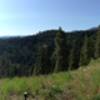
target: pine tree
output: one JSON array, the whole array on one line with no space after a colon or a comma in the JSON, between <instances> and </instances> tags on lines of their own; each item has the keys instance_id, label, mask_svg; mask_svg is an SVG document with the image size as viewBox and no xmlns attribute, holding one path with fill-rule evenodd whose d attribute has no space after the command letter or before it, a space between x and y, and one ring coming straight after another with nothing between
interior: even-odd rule
<instances>
[{"instance_id":1,"label":"pine tree","mask_svg":"<svg viewBox=\"0 0 100 100\"><path fill-rule=\"evenodd\" d=\"M69 61L69 68L67 69L71 70L73 66L73 57L74 49L72 48L70 52Z\"/></svg>"},{"instance_id":2,"label":"pine tree","mask_svg":"<svg viewBox=\"0 0 100 100\"><path fill-rule=\"evenodd\" d=\"M93 59L95 55L95 40L94 42L95 38L93 36L89 36L88 39L88 56L91 61L92 57Z\"/></svg>"},{"instance_id":3,"label":"pine tree","mask_svg":"<svg viewBox=\"0 0 100 100\"><path fill-rule=\"evenodd\" d=\"M41 62L42 65L41 66L41 72L42 74L46 74L50 73L51 69L50 64L51 66L49 53L49 49L48 45L44 44L46 45L43 45L42 50L43 51L41 55L42 55L41 59L42 57Z\"/></svg>"},{"instance_id":4,"label":"pine tree","mask_svg":"<svg viewBox=\"0 0 100 100\"><path fill-rule=\"evenodd\" d=\"M37 64L35 65L36 67L34 69L34 74L37 74L35 73L40 74L47 74L51 71L50 66L50 59L48 51L50 51L48 49L48 45L44 44L46 45L41 46L39 49L38 53Z\"/></svg>"},{"instance_id":5,"label":"pine tree","mask_svg":"<svg viewBox=\"0 0 100 100\"><path fill-rule=\"evenodd\" d=\"M95 49L95 57L96 59L100 57L100 26L99 29L96 34L96 38Z\"/></svg>"},{"instance_id":6,"label":"pine tree","mask_svg":"<svg viewBox=\"0 0 100 100\"><path fill-rule=\"evenodd\" d=\"M74 65L74 57L75 53L74 55L75 49L75 42L77 41L73 40L73 43L71 44L73 44L70 51L69 62L69 69L68 67L69 70L73 69Z\"/></svg>"},{"instance_id":7,"label":"pine tree","mask_svg":"<svg viewBox=\"0 0 100 100\"><path fill-rule=\"evenodd\" d=\"M68 69L67 59L68 61L67 56L67 50L66 39L66 35L62 30L60 27L59 30L57 34L56 33L55 43L56 47L55 52L56 62L54 71L57 72L62 70L63 71L67 69Z\"/></svg>"},{"instance_id":8,"label":"pine tree","mask_svg":"<svg viewBox=\"0 0 100 100\"><path fill-rule=\"evenodd\" d=\"M89 36L85 35L82 48L81 48L80 61L80 66L84 66L88 64L89 63L88 52L88 37Z\"/></svg>"}]
</instances>

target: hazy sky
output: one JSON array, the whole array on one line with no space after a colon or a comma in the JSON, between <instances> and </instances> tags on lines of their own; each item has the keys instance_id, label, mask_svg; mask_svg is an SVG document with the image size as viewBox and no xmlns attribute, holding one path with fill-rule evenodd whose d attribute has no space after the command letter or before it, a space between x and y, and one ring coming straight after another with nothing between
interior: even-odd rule
<instances>
[{"instance_id":1,"label":"hazy sky","mask_svg":"<svg viewBox=\"0 0 100 100\"><path fill-rule=\"evenodd\" d=\"M100 24L100 0L0 0L0 36L11 35L26 35L31 34L36 32L45 30L50 29L56 29L60 26L63 27L64 30L69 31L74 30L87 29Z\"/></svg>"}]
</instances>

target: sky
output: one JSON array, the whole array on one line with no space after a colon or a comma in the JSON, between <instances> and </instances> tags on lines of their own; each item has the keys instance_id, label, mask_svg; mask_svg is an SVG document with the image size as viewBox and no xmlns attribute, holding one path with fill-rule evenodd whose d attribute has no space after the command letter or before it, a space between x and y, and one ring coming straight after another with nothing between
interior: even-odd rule
<instances>
[{"instance_id":1,"label":"sky","mask_svg":"<svg viewBox=\"0 0 100 100\"><path fill-rule=\"evenodd\" d=\"M58 29L59 25L60 26L66 31L83 30L91 28L99 25L100 23L100 0L0 0L0 36L19 36L35 34L40 31L42 31L52 29Z\"/></svg>"}]
</instances>

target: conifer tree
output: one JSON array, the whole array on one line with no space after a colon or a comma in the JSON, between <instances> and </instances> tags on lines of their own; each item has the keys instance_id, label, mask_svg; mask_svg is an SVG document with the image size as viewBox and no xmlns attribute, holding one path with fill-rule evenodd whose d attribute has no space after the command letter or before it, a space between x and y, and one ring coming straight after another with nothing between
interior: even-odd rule
<instances>
[{"instance_id":1,"label":"conifer tree","mask_svg":"<svg viewBox=\"0 0 100 100\"><path fill-rule=\"evenodd\" d=\"M70 52L69 61L69 68L67 69L71 70L72 68L73 66L74 68L73 63L73 59L74 53L73 55L74 51L74 48L72 48Z\"/></svg>"},{"instance_id":2,"label":"conifer tree","mask_svg":"<svg viewBox=\"0 0 100 100\"><path fill-rule=\"evenodd\" d=\"M67 51L66 38L66 34L61 30L63 29L59 28L58 33L56 35L55 41L56 49L55 50L56 62L54 71L56 72L66 70L68 69L67 59L68 61L67 56Z\"/></svg>"},{"instance_id":3,"label":"conifer tree","mask_svg":"<svg viewBox=\"0 0 100 100\"><path fill-rule=\"evenodd\" d=\"M88 64L89 63L88 52L88 37L89 36L85 35L82 48L81 48L80 61L80 66L84 66Z\"/></svg>"},{"instance_id":4,"label":"conifer tree","mask_svg":"<svg viewBox=\"0 0 100 100\"><path fill-rule=\"evenodd\" d=\"M43 45L43 46L39 48L37 62L36 67L34 69L34 73L37 74L35 73L40 74L47 74L51 71L50 66L50 58L48 52L48 45L44 44L46 45Z\"/></svg>"},{"instance_id":5,"label":"conifer tree","mask_svg":"<svg viewBox=\"0 0 100 100\"><path fill-rule=\"evenodd\" d=\"M100 26L99 29L96 34L96 38L95 49L95 57L96 59L100 57Z\"/></svg>"},{"instance_id":6,"label":"conifer tree","mask_svg":"<svg viewBox=\"0 0 100 100\"><path fill-rule=\"evenodd\" d=\"M91 61L92 57L93 59L95 55L95 40L94 42L95 38L93 36L89 36L88 39L88 56Z\"/></svg>"},{"instance_id":7,"label":"conifer tree","mask_svg":"<svg viewBox=\"0 0 100 100\"><path fill-rule=\"evenodd\" d=\"M75 42L77 41L73 40L73 44L70 51L69 60L69 69L68 67L69 70L73 69L74 65L74 58L75 46Z\"/></svg>"}]
</instances>

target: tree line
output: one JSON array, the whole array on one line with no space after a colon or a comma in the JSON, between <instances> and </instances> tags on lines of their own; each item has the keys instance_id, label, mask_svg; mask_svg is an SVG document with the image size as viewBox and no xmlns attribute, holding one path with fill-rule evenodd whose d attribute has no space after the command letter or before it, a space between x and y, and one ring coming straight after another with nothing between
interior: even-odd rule
<instances>
[{"instance_id":1,"label":"tree line","mask_svg":"<svg viewBox=\"0 0 100 100\"><path fill-rule=\"evenodd\" d=\"M38 59L40 65L39 68L41 68L42 71L42 74L47 74L51 72L67 71L70 70L76 69L80 67L81 66L86 66L90 63L91 59L98 59L100 56L100 28L98 28L97 32L93 35L95 36L90 36L90 34L86 34L88 33L81 35L83 36L83 40L82 42L77 40L73 40L69 42L72 42L72 46L70 49L68 43L67 43L68 41L66 36L66 32L65 34L64 32L60 27L57 33L56 32L55 43L55 47L54 51L52 55L53 65L53 66L52 68L50 64L49 66L50 58L50 56L48 56L48 52L49 50L47 46L44 47L44 44L42 47L40 52L39 50L40 55L39 56L40 59ZM41 72L41 71L39 72L40 74Z\"/></svg>"},{"instance_id":2,"label":"tree line","mask_svg":"<svg viewBox=\"0 0 100 100\"><path fill-rule=\"evenodd\" d=\"M85 31L78 31L66 33L62 28L60 28L57 30L52 30L41 32L40 31L37 35L25 37L17 37L4 39L0 39L0 77L5 77L24 76L30 76L35 75L48 74L56 72L72 70L79 68L80 66L84 66L88 65L92 58L93 59L98 59L100 56L100 27L96 28L95 28Z\"/></svg>"}]
</instances>

